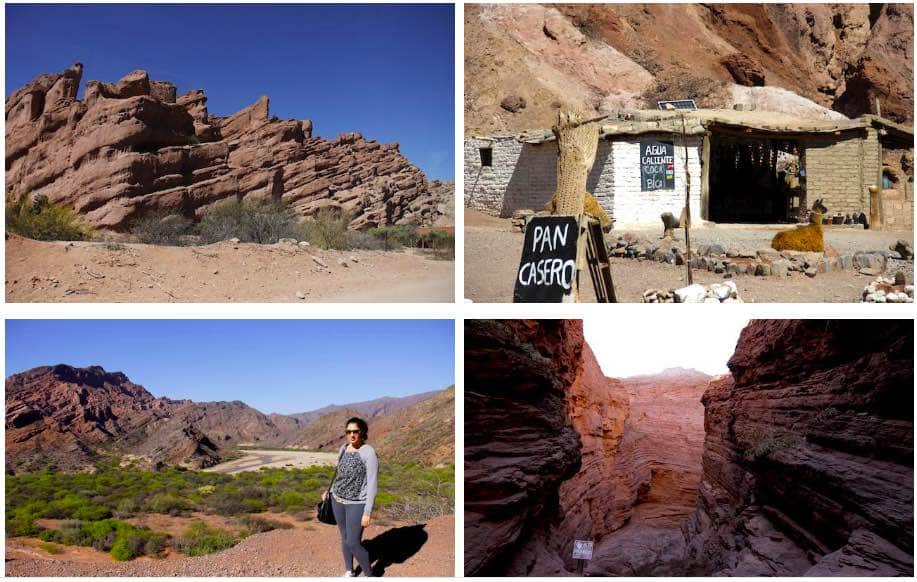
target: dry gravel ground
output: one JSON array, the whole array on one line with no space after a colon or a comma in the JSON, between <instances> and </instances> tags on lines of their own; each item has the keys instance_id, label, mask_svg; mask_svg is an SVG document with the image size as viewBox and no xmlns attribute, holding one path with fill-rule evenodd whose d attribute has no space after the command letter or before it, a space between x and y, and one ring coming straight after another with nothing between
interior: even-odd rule
<instances>
[{"instance_id":1,"label":"dry gravel ground","mask_svg":"<svg viewBox=\"0 0 917 582\"><path fill-rule=\"evenodd\" d=\"M421 251L328 251L288 244L265 245L224 242L198 247L182 247L86 242L43 242L11 236L6 241L6 302L401 302L452 302L454 293L454 261L435 259Z\"/></svg>"},{"instance_id":2,"label":"dry gravel ground","mask_svg":"<svg viewBox=\"0 0 917 582\"><path fill-rule=\"evenodd\" d=\"M336 577L342 574L339 536L336 527L313 522L297 523L294 529L273 531L250 536L232 548L210 555L191 558L174 554L164 559L140 558L130 562L115 562L107 555L89 548L64 548L64 553L52 556L39 547L35 540L11 539L6 544L6 576L279 576ZM454 576L454 515L431 519L426 525L386 524L371 524L364 536L377 575L423 577Z\"/></svg>"},{"instance_id":3,"label":"dry gravel ground","mask_svg":"<svg viewBox=\"0 0 917 582\"><path fill-rule=\"evenodd\" d=\"M465 297L476 302L511 302L515 275L521 253L523 235L512 228L509 219L494 218L466 209L465 216ZM864 287L874 278L851 271L818 274L814 279L797 272L781 281L773 277L740 276L735 278L741 298L746 302L859 302ZM649 288L671 289L685 286L686 275L684 268L659 263L612 257L611 268L618 299L622 302L640 302L644 291ZM766 246L757 241L769 241L775 231L758 228L717 226L710 228L692 230L692 247L703 242L731 242L741 248L748 245ZM847 230L842 233L829 232L828 242L843 250L858 248L862 250L887 249L889 243L903 237L913 243L913 233ZM711 272L694 270L694 282L706 284L723 281L723 276ZM581 281L583 302L595 302L595 296L589 279L586 275ZM906 271L909 282L913 282L913 262L908 262ZM661 228L639 233L658 238L661 234ZM856 244L861 239L864 245Z\"/></svg>"}]
</instances>

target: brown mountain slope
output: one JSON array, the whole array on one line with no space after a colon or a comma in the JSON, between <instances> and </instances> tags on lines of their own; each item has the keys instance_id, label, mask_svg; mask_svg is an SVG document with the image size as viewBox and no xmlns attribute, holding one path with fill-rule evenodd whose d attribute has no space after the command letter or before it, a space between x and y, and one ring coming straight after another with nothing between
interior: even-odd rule
<instances>
[{"instance_id":1,"label":"brown mountain slope","mask_svg":"<svg viewBox=\"0 0 917 582\"><path fill-rule=\"evenodd\" d=\"M375 424L375 429L380 435L372 439L380 457L388 461L397 463L414 462L426 465L449 464L454 462L455 450L455 416L454 412L455 390L454 386L435 394L437 395L380 418Z\"/></svg>"},{"instance_id":2,"label":"brown mountain slope","mask_svg":"<svg viewBox=\"0 0 917 582\"><path fill-rule=\"evenodd\" d=\"M107 372L100 367L76 368L64 365L35 368L9 377L6 381L6 449L8 466L23 470L33 470L52 464L64 470L77 470L88 466L109 452L134 456L144 464L168 463L196 467L208 466L218 462L227 446L256 443L281 444L289 429L241 402L198 402L157 398L119 372Z\"/></svg>"},{"instance_id":3,"label":"brown mountain slope","mask_svg":"<svg viewBox=\"0 0 917 582\"><path fill-rule=\"evenodd\" d=\"M365 403L358 403L334 410L306 424L292 444L297 447L313 450L336 450L343 442L343 429L348 418L355 416L367 418L369 427L369 441L385 461L399 463L412 462L428 465L453 462L455 437L454 422L454 386L445 390L425 393L405 398L418 400L406 406L398 406L396 410L367 417ZM384 400L397 401L405 399L381 399L374 402L376 407Z\"/></svg>"},{"instance_id":4,"label":"brown mountain slope","mask_svg":"<svg viewBox=\"0 0 917 582\"><path fill-rule=\"evenodd\" d=\"M344 409L352 411L357 415L369 419L378 416L392 413L400 409L434 396L440 392L435 390L401 397L386 397L343 405L334 404L310 411L292 414L286 416L296 419L302 423L309 423L324 415Z\"/></svg>"},{"instance_id":5,"label":"brown mountain slope","mask_svg":"<svg viewBox=\"0 0 917 582\"><path fill-rule=\"evenodd\" d=\"M465 112L466 134L550 126L559 107L570 107L592 114L616 108L645 106L640 94L658 79L690 75L723 83L783 88L852 117L874 111L874 98L879 97L884 115L897 120L913 119L913 8L906 4L873 5L791 4L555 4L547 5L480 5L465 7ZM513 112L499 106L505 97L521 97L526 106ZM726 92L724 106L732 99Z\"/></svg>"}]
</instances>

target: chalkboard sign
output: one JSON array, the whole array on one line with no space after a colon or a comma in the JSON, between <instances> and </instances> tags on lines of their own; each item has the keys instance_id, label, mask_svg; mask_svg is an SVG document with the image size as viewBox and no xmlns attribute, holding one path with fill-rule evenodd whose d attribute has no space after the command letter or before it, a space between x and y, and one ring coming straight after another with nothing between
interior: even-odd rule
<instances>
[{"instance_id":1,"label":"chalkboard sign","mask_svg":"<svg viewBox=\"0 0 917 582\"><path fill-rule=\"evenodd\" d=\"M648 141L640 141L640 157L641 191L668 190L674 190L675 186L674 163L674 144L670 142Z\"/></svg>"},{"instance_id":2,"label":"chalkboard sign","mask_svg":"<svg viewBox=\"0 0 917 582\"><path fill-rule=\"evenodd\" d=\"M532 218L526 227L522 257L516 277L513 302L561 302L565 296L570 295L574 287L576 274L577 242L580 227L575 217L567 216L542 216Z\"/></svg>"}]
</instances>

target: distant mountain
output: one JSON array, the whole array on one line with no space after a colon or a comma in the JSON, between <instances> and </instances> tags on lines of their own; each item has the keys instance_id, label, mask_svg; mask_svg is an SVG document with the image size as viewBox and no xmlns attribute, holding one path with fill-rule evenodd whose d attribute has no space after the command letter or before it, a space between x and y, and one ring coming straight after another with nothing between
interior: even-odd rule
<instances>
[{"instance_id":1,"label":"distant mountain","mask_svg":"<svg viewBox=\"0 0 917 582\"><path fill-rule=\"evenodd\" d=\"M210 466L221 461L227 450L240 445L291 446L313 449L335 448L342 440L344 422L351 416L360 415L372 421L372 429L385 430L384 419L396 414L406 420L392 421L396 434L403 434L408 441L417 437L402 427L413 426L409 409L434 400L442 392L432 392L401 398L385 398L343 406L332 406L330 413L311 416L315 411L298 415L266 415L240 401L224 402L199 402L158 398L120 372L108 372L97 366L78 368L62 364L35 368L9 377L6 381L6 468L16 471L34 471L50 465L66 471L85 469L107 454L119 454L147 466L167 464L198 468ZM454 421L448 431L449 444L454 447ZM414 461L423 463L429 456L423 450ZM413 450L412 442L407 442L403 450ZM449 404L448 413L451 421L453 407Z\"/></svg>"},{"instance_id":2,"label":"distant mountain","mask_svg":"<svg viewBox=\"0 0 917 582\"><path fill-rule=\"evenodd\" d=\"M376 449L381 459L393 462L415 462L427 465L432 465L453 463L455 454L455 416L454 412L455 388L454 386L436 393L433 397L397 411L380 419L370 431L370 441Z\"/></svg>"},{"instance_id":3,"label":"distant mountain","mask_svg":"<svg viewBox=\"0 0 917 582\"><path fill-rule=\"evenodd\" d=\"M455 446L454 405L454 386L444 390L425 393L426 398L405 406L400 406L393 412L368 417L369 431L369 443L373 445L382 461L399 463L412 462L428 465L433 465L453 462ZM336 450L344 441L343 430L347 419L362 412L356 408L361 402L329 412L306 424L294 446L310 450Z\"/></svg>"},{"instance_id":4,"label":"distant mountain","mask_svg":"<svg viewBox=\"0 0 917 582\"><path fill-rule=\"evenodd\" d=\"M327 414L345 409L355 412L351 416L357 415L363 417L367 420L379 416L389 414L418 402L429 399L440 392L435 390L401 397L383 397L377 399L341 405L334 404L310 411L285 415L275 415L279 416L285 416L295 419L303 424L307 424Z\"/></svg>"}]
</instances>

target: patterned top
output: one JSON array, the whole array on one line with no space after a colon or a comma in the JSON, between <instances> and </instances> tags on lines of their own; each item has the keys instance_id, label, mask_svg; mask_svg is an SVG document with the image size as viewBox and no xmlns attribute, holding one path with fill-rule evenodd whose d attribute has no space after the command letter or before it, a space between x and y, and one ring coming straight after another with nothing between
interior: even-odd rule
<instances>
[{"instance_id":1,"label":"patterned top","mask_svg":"<svg viewBox=\"0 0 917 582\"><path fill-rule=\"evenodd\" d=\"M378 462L374 449L369 445L365 444L355 450L347 450L346 443L340 449L336 476L331 487L331 493L337 502L345 504L364 504L364 514L370 516L377 491Z\"/></svg>"},{"instance_id":2,"label":"patterned top","mask_svg":"<svg viewBox=\"0 0 917 582\"><path fill-rule=\"evenodd\" d=\"M359 454L355 451L349 451L344 453L338 465L338 473L333 486L333 492L341 499L345 501L360 501L360 493L366 480L366 467Z\"/></svg>"}]
</instances>

